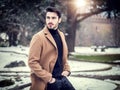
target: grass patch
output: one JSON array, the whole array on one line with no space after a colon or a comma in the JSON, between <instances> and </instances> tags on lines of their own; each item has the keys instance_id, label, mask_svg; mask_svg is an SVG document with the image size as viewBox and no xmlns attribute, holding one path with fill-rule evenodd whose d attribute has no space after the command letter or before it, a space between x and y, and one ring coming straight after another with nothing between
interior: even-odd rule
<instances>
[{"instance_id":1,"label":"grass patch","mask_svg":"<svg viewBox=\"0 0 120 90\"><path fill-rule=\"evenodd\" d=\"M120 60L120 54L105 54L103 55L74 55L72 56L78 60L85 61L101 62L112 62L116 60Z\"/></svg>"}]
</instances>

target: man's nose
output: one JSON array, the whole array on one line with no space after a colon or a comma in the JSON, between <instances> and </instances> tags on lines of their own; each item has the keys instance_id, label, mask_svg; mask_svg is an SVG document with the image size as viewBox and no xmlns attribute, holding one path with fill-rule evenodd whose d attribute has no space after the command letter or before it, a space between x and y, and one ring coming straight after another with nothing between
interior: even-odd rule
<instances>
[{"instance_id":1,"label":"man's nose","mask_svg":"<svg viewBox=\"0 0 120 90\"><path fill-rule=\"evenodd\" d=\"M49 22L52 22L52 18L51 19L50 17Z\"/></svg>"}]
</instances>

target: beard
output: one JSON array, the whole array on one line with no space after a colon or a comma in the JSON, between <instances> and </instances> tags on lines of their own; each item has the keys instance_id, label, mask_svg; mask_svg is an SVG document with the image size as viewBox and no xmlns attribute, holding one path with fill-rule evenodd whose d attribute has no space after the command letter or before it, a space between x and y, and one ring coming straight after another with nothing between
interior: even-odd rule
<instances>
[{"instance_id":1,"label":"beard","mask_svg":"<svg viewBox=\"0 0 120 90\"><path fill-rule=\"evenodd\" d=\"M48 29L57 29L58 26L51 23L48 23L47 26Z\"/></svg>"}]
</instances>

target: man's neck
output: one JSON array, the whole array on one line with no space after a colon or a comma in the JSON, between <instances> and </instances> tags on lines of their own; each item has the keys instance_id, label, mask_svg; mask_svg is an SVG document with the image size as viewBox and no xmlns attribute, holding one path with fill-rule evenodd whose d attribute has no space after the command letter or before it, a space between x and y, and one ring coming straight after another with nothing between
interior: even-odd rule
<instances>
[{"instance_id":1,"label":"man's neck","mask_svg":"<svg viewBox=\"0 0 120 90\"><path fill-rule=\"evenodd\" d=\"M58 32L57 28L56 30L54 29L48 29L49 31L52 35L56 35Z\"/></svg>"}]
</instances>

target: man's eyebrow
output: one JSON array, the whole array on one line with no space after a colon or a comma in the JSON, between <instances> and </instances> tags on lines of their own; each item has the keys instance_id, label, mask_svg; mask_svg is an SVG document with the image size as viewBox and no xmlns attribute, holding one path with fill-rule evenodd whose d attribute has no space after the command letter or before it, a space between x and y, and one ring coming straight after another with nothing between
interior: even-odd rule
<instances>
[{"instance_id":1,"label":"man's eyebrow","mask_svg":"<svg viewBox=\"0 0 120 90\"><path fill-rule=\"evenodd\" d=\"M56 16L51 16L51 18L56 18ZM50 16L45 16L48 18L50 18Z\"/></svg>"}]
</instances>

